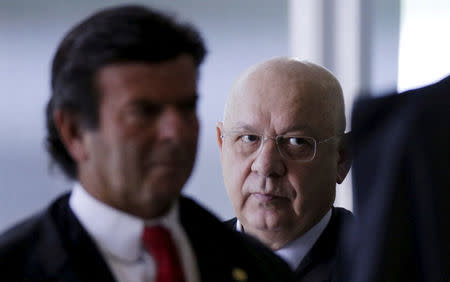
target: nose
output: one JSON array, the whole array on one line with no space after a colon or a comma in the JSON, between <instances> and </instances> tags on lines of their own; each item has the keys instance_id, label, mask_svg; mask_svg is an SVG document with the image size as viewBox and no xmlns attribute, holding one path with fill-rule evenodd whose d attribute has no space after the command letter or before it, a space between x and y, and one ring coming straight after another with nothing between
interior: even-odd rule
<instances>
[{"instance_id":1,"label":"nose","mask_svg":"<svg viewBox=\"0 0 450 282\"><path fill-rule=\"evenodd\" d=\"M286 173L286 168L283 160L277 149L275 140L271 138L267 138L262 145L262 147L256 156L253 162L251 167L252 171L256 172L256 173L265 177L273 177L282 176Z\"/></svg>"}]
</instances>

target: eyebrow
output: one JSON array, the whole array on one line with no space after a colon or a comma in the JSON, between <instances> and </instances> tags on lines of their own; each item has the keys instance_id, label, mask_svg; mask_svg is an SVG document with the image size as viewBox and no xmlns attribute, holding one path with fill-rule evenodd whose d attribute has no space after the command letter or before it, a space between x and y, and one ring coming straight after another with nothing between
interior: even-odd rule
<instances>
[{"instance_id":1,"label":"eyebrow","mask_svg":"<svg viewBox=\"0 0 450 282\"><path fill-rule=\"evenodd\" d=\"M308 126L291 125L283 130L284 134L288 132L293 132L297 131L304 132L308 134L313 132L313 130Z\"/></svg>"},{"instance_id":2,"label":"eyebrow","mask_svg":"<svg viewBox=\"0 0 450 282\"><path fill-rule=\"evenodd\" d=\"M193 95L185 98L179 99L175 101L167 101L163 102L155 101L151 99L147 98L139 98L135 100L133 100L129 103L131 106L148 105L162 105L169 104L180 105L198 102L199 98L199 94L194 93Z\"/></svg>"},{"instance_id":3,"label":"eyebrow","mask_svg":"<svg viewBox=\"0 0 450 282\"><path fill-rule=\"evenodd\" d=\"M257 130L253 127L252 126L242 122L234 122L232 127L229 129L232 131L244 131L257 132Z\"/></svg>"},{"instance_id":4,"label":"eyebrow","mask_svg":"<svg viewBox=\"0 0 450 282\"><path fill-rule=\"evenodd\" d=\"M232 131L245 131L254 132L256 133L260 131L258 130L252 126L243 122L234 122L232 127L229 129ZM290 132L294 132L298 131L303 132L306 134L312 134L313 132L310 127L306 126L292 125L288 127L283 129L281 134L285 134Z\"/></svg>"},{"instance_id":5,"label":"eyebrow","mask_svg":"<svg viewBox=\"0 0 450 282\"><path fill-rule=\"evenodd\" d=\"M199 99L199 95L195 93L195 94L189 97L184 98L186 99L181 99L174 103L172 104L182 104L197 103Z\"/></svg>"}]
</instances>

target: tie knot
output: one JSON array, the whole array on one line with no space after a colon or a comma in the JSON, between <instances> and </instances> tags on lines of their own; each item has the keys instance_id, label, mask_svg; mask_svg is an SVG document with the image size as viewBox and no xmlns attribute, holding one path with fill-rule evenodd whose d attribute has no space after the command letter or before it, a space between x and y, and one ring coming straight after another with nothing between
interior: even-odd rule
<instances>
[{"instance_id":1,"label":"tie knot","mask_svg":"<svg viewBox=\"0 0 450 282\"><path fill-rule=\"evenodd\" d=\"M173 240L169 230L165 227L160 225L154 225L156 226L145 227L143 233L143 239L144 245L148 252L154 256L158 253L163 252L170 250L174 250L175 248Z\"/></svg>"},{"instance_id":2,"label":"tie knot","mask_svg":"<svg viewBox=\"0 0 450 282\"><path fill-rule=\"evenodd\" d=\"M170 232L166 227L159 225L154 225L156 226L145 227L143 233L143 240L145 243L154 244L151 242L161 242L161 243L172 239L171 236Z\"/></svg>"}]
</instances>

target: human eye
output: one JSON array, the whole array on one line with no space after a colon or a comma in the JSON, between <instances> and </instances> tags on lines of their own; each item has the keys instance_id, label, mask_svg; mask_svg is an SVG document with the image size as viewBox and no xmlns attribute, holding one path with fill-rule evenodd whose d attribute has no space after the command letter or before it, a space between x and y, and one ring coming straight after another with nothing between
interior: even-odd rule
<instances>
[{"instance_id":1,"label":"human eye","mask_svg":"<svg viewBox=\"0 0 450 282\"><path fill-rule=\"evenodd\" d=\"M309 145L310 143L308 139L301 137L300 137L291 136L286 138L288 142L286 142L290 145L295 146L300 146Z\"/></svg>"},{"instance_id":2,"label":"human eye","mask_svg":"<svg viewBox=\"0 0 450 282\"><path fill-rule=\"evenodd\" d=\"M236 133L234 140L233 146L236 151L237 152L243 155L247 155L257 150L261 143L261 138L260 136L256 134L247 133L239 132L241 133Z\"/></svg>"},{"instance_id":3,"label":"human eye","mask_svg":"<svg viewBox=\"0 0 450 282\"><path fill-rule=\"evenodd\" d=\"M136 103L129 107L129 111L130 115L136 118L145 118L152 117L157 115L161 112L161 108L159 105L148 103Z\"/></svg>"},{"instance_id":4,"label":"human eye","mask_svg":"<svg viewBox=\"0 0 450 282\"><path fill-rule=\"evenodd\" d=\"M194 113L196 112L197 104L197 99L195 96L195 98L178 103L178 105L177 105L179 110L185 113Z\"/></svg>"},{"instance_id":5,"label":"human eye","mask_svg":"<svg viewBox=\"0 0 450 282\"><path fill-rule=\"evenodd\" d=\"M240 136L240 140L244 142L245 143L255 143L259 141L260 137L258 135L250 134L245 134Z\"/></svg>"}]
</instances>

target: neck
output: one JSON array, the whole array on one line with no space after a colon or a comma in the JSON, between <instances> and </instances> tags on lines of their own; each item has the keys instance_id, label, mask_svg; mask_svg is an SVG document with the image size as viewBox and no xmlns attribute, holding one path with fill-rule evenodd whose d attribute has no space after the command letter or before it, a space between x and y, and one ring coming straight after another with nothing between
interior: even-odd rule
<instances>
[{"instance_id":1,"label":"neck","mask_svg":"<svg viewBox=\"0 0 450 282\"><path fill-rule=\"evenodd\" d=\"M245 233L247 233L255 237L259 240L265 245L272 250L276 251L286 246L286 245L302 236L317 225L324 217L330 209L329 209L323 213L319 214L315 219L308 222L297 222L294 224L287 224L282 226L278 226L275 228L271 228L267 226L256 228L244 222L239 222L241 223Z\"/></svg>"},{"instance_id":2,"label":"neck","mask_svg":"<svg viewBox=\"0 0 450 282\"><path fill-rule=\"evenodd\" d=\"M307 231L301 230L302 231L297 231L282 229L273 230L263 229L256 229L249 227L243 226L245 233L249 234L255 237L259 240L265 245L269 248L274 251L278 250L282 248L286 245L304 234Z\"/></svg>"},{"instance_id":3,"label":"neck","mask_svg":"<svg viewBox=\"0 0 450 282\"><path fill-rule=\"evenodd\" d=\"M108 186L103 183L96 181L92 181L92 178L87 178L79 177L79 182L86 191L88 193L97 200L111 207L139 218L146 220L150 220L162 216L168 212L173 204L177 197L173 197L172 202L164 199L157 201L150 198L147 200L143 200L143 198L138 195L127 193L126 189L121 189L123 193L111 193L107 191L113 189L120 190L114 187Z\"/></svg>"}]
</instances>

